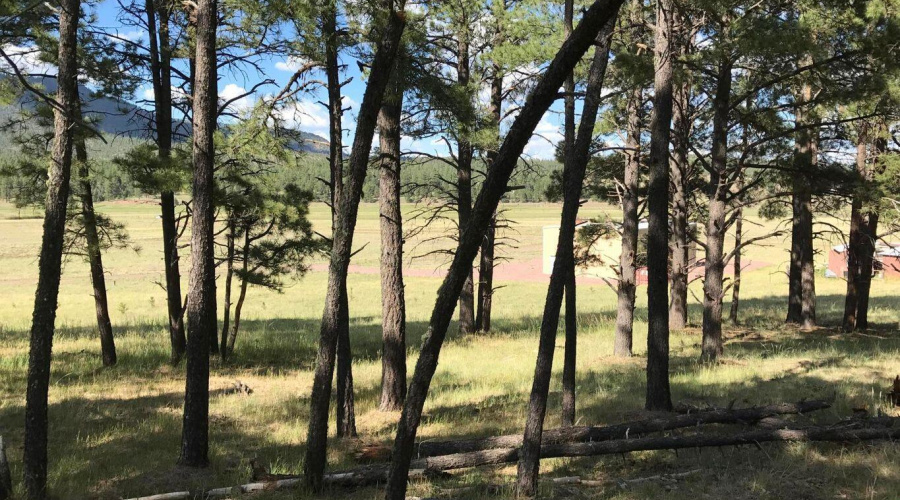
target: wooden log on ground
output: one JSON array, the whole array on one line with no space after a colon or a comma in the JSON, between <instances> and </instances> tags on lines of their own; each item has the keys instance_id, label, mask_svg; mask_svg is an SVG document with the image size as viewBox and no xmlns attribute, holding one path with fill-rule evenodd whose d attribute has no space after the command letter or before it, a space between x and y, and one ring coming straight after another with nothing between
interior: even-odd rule
<instances>
[{"instance_id":1,"label":"wooden log on ground","mask_svg":"<svg viewBox=\"0 0 900 500\"><path fill-rule=\"evenodd\" d=\"M855 443L873 440L889 440L900 439L900 417L883 417L869 421L847 421L836 427L821 427L770 429L727 434L698 434L683 436L648 437L589 442L560 443L541 446L541 458L595 456L642 451L730 446L751 444L756 446L764 442L832 442ZM497 465L516 462L520 456L518 448L478 450L479 451L418 459L411 463L409 479L430 477L444 471L490 465ZM377 464L324 475L324 484L331 487L358 487L382 483L387 480L390 464ZM253 483L232 487L209 490L202 495L205 499L222 498L245 493L291 488L302 485L302 477L269 482ZM131 500L178 500L192 497L188 491L137 498Z\"/></svg>"},{"instance_id":2,"label":"wooden log on ground","mask_svg":"<svg viewBox=\"0 0 900 500\"><path fill-rule=\"evenodd\" d=\"M546 445L559 443L599 441L628 438L650 433L709 424L752 424L772 416L791 414L802 414L831 407L830 402L814 400L795 403L785 403L741 409L718 409L702 411L697 413L666 416L608 426L580 427L571 427L547 430L543 433L542 444ZM514 448L521 446L522 434L509 435L477 439L445 441L422 441L417 446L417 457L423 458L493 449Z\"/></svg>"}]
</instances>

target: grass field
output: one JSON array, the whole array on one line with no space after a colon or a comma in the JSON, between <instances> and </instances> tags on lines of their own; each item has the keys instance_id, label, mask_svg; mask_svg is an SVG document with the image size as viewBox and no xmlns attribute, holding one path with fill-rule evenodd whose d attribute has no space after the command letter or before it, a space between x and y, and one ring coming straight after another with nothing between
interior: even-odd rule
<instances>
[{"instance_id":1,"label":"grass field","mask_svg":"<svg viewBox=\"0 0 900 500\"><path fill-rule=\"evenodd\" d=\"M249 481L248 460L256 456L280 473L299 472L302 466L312 372L326 280L325 273L311 272L280 294L251 289L233 361L224 366L214 359L211 376L211 467L198 472L175 467L180 443L183 366L169 367L162 281L161 240L157 206L151 201L102 203L98 209L124 223L141 251L113 250L104 257L120 364L110 369L101 367L87 266L77 258L66 262L61 290L50 394L50 489L57 498L121 498L191 488L225 486ZM886 406L881 394L900 369L900 281L875 281L870 317L875 327L865 334L843 335L836 328L843 306L844 281L818 277L819 320L823 327L811 333L784 327L786 239L774 238L748 251L747 258L770 264L744 275L741 327L728 327L724 360L713 367L697 363L700 335L697 328L671 334L673 401L737 406L835 396L834 408L807 417L817 422L847 417L854 406L898 414ZM672 487L654 481L629 489L545 485L547 498L754 498L900 498L900 442L853 446L796 444L720 450L640 453L596 459L559 459L542 462L543 474L609 480L702 469ZM488 335L459 336L452 325L430 393L419 435L423 439L519 432L523 426L546 284L516 281L498 290L495 301L495 331ZM0 432L8 441L15 480L21 479L25 376L41 219L0 204ZM611 358L616 296L605 284L579 287L578 421L583 424L613 423L642 416L646 333L644 288L639 290L634 359ZM359 441L331 443L329 457L332 468L350 467L359 444L390 441L398 415L377 412L380 374L380 288L378 275L353 274L349 283ZM558 204L510 205L518 243L505 252L514 262L540 257L540 226L559 222ZM475 485L476 496L511 497L512 489L486 486L511 483L515 466L461 472L436 483L412 483L409 494L427 496L452 486ZM436 278L409 278L407 284L409 364L411 370L439 282ZM378 207L363 205L357 235L355 265L378 266ZM561 353L558 349L547 426L559 425ZM315 205L311 215L319 232L329 229L327 207ZM328 492L332 498L374 498L378 489ZM410 268L436 269L444 261L439 256L412 260ZM254 388L249 397L224 392L236 378ZM437 226L407 243L407 249L447 229ZM605 205L587 204L583 216L616 212ZM304 491L261 494L256 498L296 498ZM691 323L699 323L699 305L692 300ZM425 243L415 250L421 254L436 247ZM188 263L184 257L181 270L186 282ZM768 222L752 232L772 229Z\"/></svg>"}]
</instances>

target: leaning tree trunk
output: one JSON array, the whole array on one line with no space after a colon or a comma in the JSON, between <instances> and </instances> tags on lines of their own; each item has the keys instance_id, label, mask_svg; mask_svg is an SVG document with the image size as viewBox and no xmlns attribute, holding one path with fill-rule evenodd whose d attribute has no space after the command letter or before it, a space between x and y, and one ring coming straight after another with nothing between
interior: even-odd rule
<instances>
[{"instance_id":1,"label":"leaning tree trunk","mask_svg":"<svg viewBox=\"0 0 900 500\"><path fill-rule=\"evenodd\" d=\"M156 6L154 0L147 0L145 6L147 17L151 74L154 93L156 136L159 157L165 161L171 157L172 139L171 57L172 52L169 36L169 7L166 1ZM170 358L172 364L178 363L185 353L186 341L184 329L178 250L178 235L174 191L166 190L161 193L160 197L164 260L171 351ZM159 16L158 27L156 19L157 12Z\"/></svg>"},{"instance_id":2,"label":"leaning tree trunk","mask_svg":"<svg viewBox=\"0 0 900 500\"><path fill-rule=\"evenodd\" d=\"M668 208L670 128L673 109L673 45L672 34L674 9L672 0L659 0L657 4L654 53L654 103L650 126L651 138L650 142L649 179L647 199L649 215L647 253L648 267L648 344L646 410L668 410L672 408L669 384L669 337L667 288L668 284Z\"/></svg>"},{"instance_id":3,"label":"leaning tree trunk","mask_svg":"<svg viewBox=\"0 0 900 500\"><path fill-rule=\"evenodd\" d=\"M335 356L342 317L342 295L346 294L346 279L351 257L353 236L377 118L393 68L405 22L403 15L392 10L389 13L390 20L383 33L375 53L366 89L358 115L356 131L349 159L347 183L342 189L339 208L336 212L337 219L333 233L329 275L312 391L310 399L310 415L304 471L305 481L315 491L320 491L323 485L322 480L327 459L327 441L328 419L332 380L334 374Z\"/></svg>"},{"instance_id":4,"label":"leaning tree trunk","mask_svg":"<svg viewBox=\"0 0 900 500\"><path fill-rule=\"evenodd\" d=\"M44 500L47 495L48 392L49 388L52 346L61 271L63 246L72 162L75 121L78 115L77 52L77 31L81 4L80 0L61 0L59 4L59 44L58 48L57 101L61 106L54 111L54 138L48 177L42 240L38 266L39 273L32 318L26 392L25 429L23 461L25 494L29 500Z\"/></svg>"},{"instance_id":5,"label":"leaning tree trunk","mask_svg":"<svg viewBox=\"0 0 900 500\"><path fill-rule=\"evenodd\" d=\"M627 107L626 160L621 196L623 213L622 232L621 236L620 273L617 289L617 302L616 327L614 341L614 356L627 357L632 356L632 339L636 291L636 258L638 243L638 197L640 158L641 115L643 92L639 86L632 90L628 100Z\"/></svg>"},{"instance_id":6,"label":"leaning tree trunk","mask_svg":"<svg viewBox=\"0 0 900 500\"><path fill-rule=\"evenodd\" d=\"M546 297L533 382L526 418L526 424L517 472L517 495L529 497L534 496L537 488L543 426L546 410L560 309L566 282L574 277L573 249L575 234L575 222L577 217L586 169L590 156L590 150L597 113L600 105L609 53L609 47L617 13L617 5L615 12L606 19L604 26L596 35L596 49L589 73L582 113L582 119L563 172L563 207L561 216L556 255ZM568 37L569 41L576 36L574 32Z\"/></svg>"},{"instance_id":7,"label":"leaning tree trunk","mask_svg":"<svg viewBox=\"0 0 900 500\"><path fill-rule=\"evenodd\" d=\"M705 361L714 361L723 353L722 323L724 288L724 241L727 230L726 221L727 202L730 191L728 164L728 139L730 98L732 83L732 64L728 61L722 61L720 65L713 105L714 114L713 119L710 182L709 188L708 217L705 242L706 247L701 359Z\"/></svg>"},{"instance_id":8,"label":"leaning tree trunk","mask_svg":"<svg viewBox=\"0 0 900 500\"><path fill-rule=\"evenodd\" d=\"M457 143L457 198L458 224L460 236L471 219L472 205L472 169L473 147L467 135L471 133L466 123L461 122L461 128L458 132ZM459 298L459 328L461 333L467 334L475 331L474 279L471 269ZM462 87L468 86L470 82L469 42L468 38L470 26L465 25L459 36L457 51L457 83Z\"/></svg>"},{"instance_id":9,"label":"leaning tree trunk","mask_svg":"<svg viewBox=\"0 0 900 500\"><path fill-rule=\"evenodd\" d=\"M378 117L380 148L380 200L382 321L382 339L383 343L380 411L399 411L402 407L406 390L406 314L403 275L403 238L401 204L401 151L400 147L401 133L400 123L401 119L403 92L400 84L394 83L386 95ZM399 76L394 76L394 82L399 81Z\"/></svg>"},{"instance_id":10,"label":"leaning tree trunk","mask_svg":"<svg viewBox=\"0 0 900 500\"><path fill-rule=\"evenodd\" d=\"M216 344L216 295L214 249L214 216L213 191L215 154L213 136L216 125L217 103L216 31L217 27L217 0L198 0L197 7L195 41L196 48L193 93L193 179L192 183L193 211L191 234L191 253L192 263L188 296L188 332L186 358L186 386L180 464L193 467L202 467L208 465L209 356L211 343Z\"/></svg>"},{"instance_id":11,"label":"leaning tree trunk","mask_svg":"<svg viewBox=\"0 0 900 500\"><path fill-rule=\"evenodd\" d=\"M89 263L98 329L100 338L102 362L104 366L112 366L116 364L117 357L113 331L110 318L104 270L102 259L101 245L93 199L86 145L83 136L76 137L75 148L78 167L79 194L87 257ZM79 115L81 114L79 101Z\"/></svg>"},{"instance_id":12,"label":"leaning tree trunk","mask_svg":"<svg viewBox=\"0 0 900 500\"><path fill-rule=\"evenodd\" d=\"M673 330L683 330L688 324L688 306L689 254L690 244L688 232L688 176L690 167L688 149L692 124L690 107L691 91L689 82L683 82L675 88L672 135L673 155L671 163L671 198L672 224L671 247L671 294L669 308L669 328ZM682 40L685 45L690 42Z\"/></svg>"},{"instance_id":13,"label":"leaning tree trunk","mask_svg":"<svg viewBox=\"0 0 900 500\"><path fill-rule=\"evenodd\" d=\"M561 48L530 95L511 127L486 178L474 207L470 223L464 231L447 274L438 292L435 304L408 392L402 415L398 423L386 493L387 500L405 500L408 474L414 448L416 434L430 383L435 372L441 348L467 275L488 227L520 156L539 121L557 97L558 90L577 63L592 45L598 32L613 18L623 0L597 0L584 12L581 22Z\"/></svg>"}]
</instances>

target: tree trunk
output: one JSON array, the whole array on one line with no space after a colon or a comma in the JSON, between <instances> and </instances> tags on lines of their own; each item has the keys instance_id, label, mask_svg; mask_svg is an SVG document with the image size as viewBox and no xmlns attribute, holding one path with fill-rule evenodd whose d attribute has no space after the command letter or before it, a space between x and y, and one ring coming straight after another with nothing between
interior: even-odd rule
<instances>
[{"instance_id":1,"label":"tree trunk","mask_svg":"<svg viewBox=\"0 0 900 500\"><path fill-rule=\"evenodd\" d=\"M405 327L406 317L403 275L403 238L401 204L401 166L400 149L401 131L400 124L402 109L403 90L399 84L394 84L385 97L378 118L380 145L380 218L381 242L382 336L383 343L382 360L381 397L379 407L380 411L399 411L402 407L406 390L406 342Z\"/></svg>"},{"instance_id":2,"label":"tree trunk","mask_svg":"<svg viewBox=\"0 0 900 500\"><path fill-rule=\"evenodd\" d=\"M345 301L347 275L351 257L353 236L378 113L392 72L405 22L403 15L392 10L389 13L390 20L377 46L363 100L359 110L356 130L349 160L349 173L347 185L341 188L339 208L335 211L336 221L333 234L328 283L313 385L310 401L310 415L304 471L305 482L315 491L321 490L324 471L326 464L328 419L332 379L334 375L335 356L342 319L342 305Z\"/></svg>"},{"instance_id":3,"label":"tree trunk","mask_svg":"<svg viewBox=\"0 0 900 500\"><path fill-rule=\"evenodd\" d=\"M614 344L614 356L630 357L632 353L632 342L636 289L636 258L638 243L638 209L639 201L638 197L640 160L641 115L643 92L639 86L632 90L628 100L627 108L626 161L621 195L623 214L623 221L621 238L620 273L617 289L617 303L616 326Z\"/></svg>"},{"instance_id":4,"label":"tree trunk","mask_svg":"<svg viewBox=\"0 0 900 500\"><path fill-rule=\"evenodd\" d=\"M496 213L486 233L480 252L478 301L478 309L476 315L476 327L483 332L489 332L491 328L492 304L494 286L493 281L497 218ZM494 63L491 84L490 114L492 125L496 127L496 139L498 148L501 141L500 134L500 126L502 119L503 81L502 67ZM488 170L496 160L497 150L494 146L487 153ZM500 25L498 22L495 44L502 43L503 36Z\"/></svg>"},{"instance_id":5,"label":"tree trunk","mask_svg":"<svg viewBox=\"0 0 900 500\"><path fill-rule=\"evenodd\" d=\"M816 324L815 270L814 266L813 239L812 195L810 184L817 161L817 131L805 128L797 132L795 144L795 169L792 202L793 215L792 222L792 235L788 322L799 323L803 329L812 329ZM797 126L802 126L813 120L812 112L804 107L813 97L813 89L809 83L804 83L798 100L800 105L797 112L796 120ZM806 57L803 64L812 64L812 57Z\"/></svg>"},{"instance_id":6,"label":"tree trunk","mask_svg":"<svg viewBox=\"0 0 900 500\"><path fill-rule=\"evenodd\" d=\"M7 458L6 443L2 435L0 435L0 500L7 500L12 498L13 492L12 480L9 463Z\"/></svg>"},{"instance_id":7,"label":"tree trunk","mask_svg":"<svg viewBox=\"0 0 900 500\"><path fill-rule=\"evenodd\" d=\"M457 133L457 200L458 222L460 236L471 219L472 205L472 168L473 148L468 137L471 132L467 123L460 122L460 129ZM475 332L475 322L474 285L473 274L470 270L459 299L459 325L460 333L468 334ZM470 82L470 71L468 31L470 27L465 21L459 36L457 50L457 84L463 87L468 86Z\"/></svg>"},{"instance_id":8,"label":"tree trunk","mask_svg":"<svg viewBox=\"0 0 900 500\"><path fill-rule=\"evenodd\" d=\"M577 303L574 254L574 244L568 250L570 254L566 256L566 265L564 283L565 307L565 335L564 362L562 378L562 394L561 421L563 426L574 426L576 406L577 321L576 316ZM564 155L566 164L574 163L576 131L575 118L575 90L574 75L570 74L564 85L565 96L564 105ZM570 36L573 29L574 4L573 0L566 0L564 4L564 20L566 37ZM576 220L572 219L572 237L574 241ZM581 199L575 199L574 203L579 203Z\"/></svg>"},{"instance_id":9,"label":"tree trunk","mask_svg":"<svg viewBox=\"0 0 900 500\"><path fill-rule=\"evenodd\" d=\"M180 464L192 467L205 467L208 463L209 356L211 344L216 344L216 293L214 251L214 216L213 191L215 154L213 136L216 125L217 103L216 31L217 27L217 0L197 0L195 43L196 47L193 93L193 179L192 183L193 211L191 234L191 265L187 308L188 326L185 399Z\"/></svg>"},{"instance_id":10,"label":"tree trunk","mask_svg":"<svg viewBox=\"0 0 900 500\"><path fill-rule=\"evenodd\" d=\"M860 227L861 251L859 258L859 278L857 320L856 325L859 330L868 330L868 314L871 284L874 271L874 261L878 232L879 212L869 211ZM887 141L881 133L881 136L876 138L873 145L874 153L873 153L875 165L866 171L866 181L874 181L875 169L884 160L883 156L887 148Z\"/></svg>"},{"instance_id":11,"label":"tree trunk","mask_svg":"<svg viewBox=\"0 0 900 500\"><path fill-rule=\"evenodd\" d=\"M78 135L75 140L75 155L78 166L79 196L81 203L81 214L83 223L87 257L89 263L93 293L95 304L95 311L100 339L102 362L104 366L114 366L117 361L117 357L113 331L110 318L100 239L97 224L97 219L93 203L92 190L86 145L82 135ZM79 101L78 108L81 117L81 106Z\"/></svg>"},{"instance_id":12,"label":"tree trunk","mask_svg":"<svg viewBox=\"0 0 900 500\"><path fill-rule=\"evenodd\" d=\"M692 124L690 107L691 91L690 82L683 82L675 88L674 100L672 137L673 157L670 166L672 227L671 244L671 295L669 307L669 329L674 330L682 330L688 325L688 305L689 256L690 242L688 231L688 179L690 167L688 149ZM682 52L687 53L688 40L681 40L684 45Z\"/></svg>"},{"instance_id":13,"label":"tree trunk","mask_svg":"<svg viewBox=\"0 0 900 500\"><path fill-rule=\"evenodd\" d=\"M171 351L170 361L173 365L178 363L184 355L186 348L186 341L183 317L183 309L181 291L181 279L179 267L178 246L178 235L175 211L174 192L166 191L161 194L161 205L164 247L164 262L166 281L167 304Z\"/></svg>"},{"instance_id":14,"label":"tree trunk","mask_svg":"<svg viewBox=\"0 0 900 500\"><path fill-rule=\"evenodd\" d=\"M349 334L349 303L345 280L340 296L341 303L339 311L339 322L337 346L337 380L336 403L336 431L337 437L357 437L355 414L355 406L352 367L352 352Z\"/></svg>"},{"instance_id":15,"label":"tree trunk","mask_svg":"<svg viewBox=\"0 0 900 500\"><path fill-rule=\"evenodd\" d=\"M58 88L57 101L62 109L54 110L54 137L51 163L49 167L42 240L39 261L39 273L32 319L26 394L24 451L23 460L25 493L28 500L43 500L47 495L48 396L51 362L51 356L60 279L64 236L72 161L75 121L78 116L77 57L77 33L80 11L80 0L60 0L59 5Z\"/></svg>"},{"instance_id":16,"label":"tree trunk","mask_svg":"<svg viewBox=\"0 0 900 500\"><path fill-rule=\"evenodd\" d=\"M673 51L672 34L674 10L672 0L657 1L654 54L655 75L654 80L654 103L650 126L651 138L650 142L649 179L647 200L649 212L647 253L648 267L648 344L646 410L668 410L672 408L669 384L669 342L667 289L668 285L668 206L670 129L673 105Z\"/></svg>"},{"instance_id":17,"label":"tree trunk","mask_svg":"<svg viewBox=\"0 0 900 500\"><path fill-rule=\"evenodd\" d=\"M147 18L151 74L154 96L156 131L156 137L159 158L167 159L171 156L172 136L171 63L171 46L169 38L169 7L165 1L156 6L153 0L146 0L145 7ZM183 315L177 240L178 236L175 206L174 191L162 191L160 198L164 258L171 352L170 359L172 364L177 364L184 355L186 344ZM157 12L159 16L158 27L156 19Z\"/></svg>"},{"instance_id":18,"label":"tree trunk","mask_svg":"<svg viewBox=\"0 0 900 500\"><path fill-rule=\"evenodd\" d=\"M842 322L842 329L846 332L853 332L857 327L858 293L860 282L860 257L863 249L862 240L862 229L864 224L862 210L862 201L859 190L863 187L859 186L855 191L852 198L849 236L846 248L847 264L847 289L845 301L845 307ZM864 122L859 125L859 136L857 142L856 169L859 179L862 180L866 178L867 170L867 147L866 126Z\"/></svg>"},{"instance_id":19,"label":"tree trunk","mask_svg":"<svg viewBox=\"0 0 900 500\"><path fill-rule=\"evenodd\" d=\"M860 233L861 243L861 253L859 257L859 277L858 298L857 318L856 325L857 329L864 331L868 329L868 310L872 278L874 271L874 260L875 246L877 239L877 230L879 214L875 212L868 212L865 220L862 224Z\"/></svg>"},{"instance_id":20,"label":"tree trunk","mask_svg":"<svg viewBox=\"0 0 900 500\"><path fill-rule=\"evenodd\" d=\"M222 362L226 361L228 354L228 338L229 334L231 309L232 286L234 271L236 223L230 216L227 223L228 227L228 232L226 236L226 269L224 303L224 313L219 351Z\"/></svg>"},{"instance_id":21,"label":"tree trunk","mask_svg":"<svg viewBox=\"0 0 900 500\"><path fill-rule=\"evenodd\" d=\"M732 298L730 308L729 318L732 325L739 326L739 311L741 282L742 264L741 260L742 254L741 248L743 235L742 230L743 208L737 208L735 224L735 236L734 234L735 247L733 267L733 273ZM741 183L737 182L738 189L740 189Z\"/></svg>"},{"instance_id":22,"label":"tree trunk","mask_svg":"<svg viewBox=\"0 0 900 500\"><path fill-rule=\"evenodd\" d=\"M227 348L227 352L229 356L233 354L235 349L236 337L239 331L242 309L246 296L248 286L248 282L245 278L241 278L240 290L238 300L235 306L234 317L228 339ZM248 272L249 263L250 233L250 228L248 224L244 229L244 244L242 250L242 276L246 277Z\"/></svg>"},{"instance_id":23,"label":"tree trunk","mask_svg":"<svg viewBox=\"0 0 900 500\"><path fill-rule=\"evenodd\" d=\"M530 497L536 494L543 427L546 409L561 304L566 282L574 278L573 250L575 234L575 226L587 164L589 160L595 122L601 99L609 53L609 48L618 8L616 4L614 13L605 19L603 27L596 35L596 48L589 73L581 122L578 129L577 136L567 157L563 173L564 196L556 253L545 303L532 389L529 401L522 447L517 472L517 495ZM574 31L566 40L571 40L576 36Z\"/></svg>"},{"instance_id":24,"label":"tree trunk","mask_svg":"<svg viewBox=\"0 0 900 500\"><path fill-rule=\"evenodd\" d=\"M581 22L561 48L530 95L511 127L486 178L473 210L471 221L464 231L447 274L439 290L404 406L404 410L398 423L386 493L387 500L404 500L406 491L408 473L414 447L416 434L430 383L436 369L441 348L466 277L501 198L505 192L511 175L524 148L541 118L556 98L559 88L580 59L592 45L598 32L613 18L623 0L597 0L584 13Z\"/></svg>"},{"instance_id":25,"label":"tree trunk","mask_svg":"<svg viewBox=\"0 0 900 500\"><path fill-rule=\"evenodd\" d=\"M489 332L491 329L491 318L493 291L493 278L495 258L496 228L497 219L496 213L485 235L484 240L481 245L479 267L479 279L477 305L475 323L478 330L484 332Z\"/></svg>"},{"instance_id":26,"label":"tree trunk","mask_svg":"<svg viewBox=\"0 0 900 500\"><path fill-rule=\"evenodd\" d=\"M715 361L723 352L722 321L724 290L724 241L727 230L726 222L727 202L730 191L728 164L728 147L729 113L732 82L732 65L730 61L721 61L718 73L716 91L713 101L714 112L712 134L711 166L709 190L708 217L705 242L706 246L704 288L704 307L703 311L701 359L708 362Z\"/></svg>"}]
</instances>

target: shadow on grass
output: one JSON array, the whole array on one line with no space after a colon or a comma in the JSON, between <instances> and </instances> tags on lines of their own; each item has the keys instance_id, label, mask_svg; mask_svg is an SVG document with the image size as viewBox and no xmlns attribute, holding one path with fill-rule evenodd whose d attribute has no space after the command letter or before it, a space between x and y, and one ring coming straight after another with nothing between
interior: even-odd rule
<instances>
[{"instance_id":1,"label":"shadow on grass","mask_svg":"<svg viewBox=\"0 0 900 500\"><path fill-rule=\"evenodd\" d=\"M97 352L63 350L54 354L53 390L84 383L86 379L109 378L112 385L128 381L127 396L97 395L64 396L51 405L51 483L62 498L107 498L240 483L249 479L248 460L256 455L274 461L275 471L294 472L300 470L304 449L303 433L308 415L308 395L302 394L268 403L213 389L210 421L211 467L199 472L174 467L180 442L182 392L146 394L161 370L181 370L169 367L165 327L149 322L127 327L119 366L111 369L98 368ZM847 415L853 399L873 392L874 384L850 380L836 383L815 373L823 369L853 367L860 357L897 348L900 335L892 323L876 324L868 335L842 335L832 326L807 334L785 327L782 335L763 335L754 329L778 321L783 297L744 300L744 325L727 330L726 361L742 362L776 357L803 358L777 376L716 377L708 375L739 367L700 365L690 349L672 350L673 400L725 405L736 399L738 407L772 402L835 397L838 402L832 410L811 415L811 419L834 420ZM213 374L225 377L239 371L268 375L311 369L315 357L319 320L280 319L244 321L234 358L225 366L213 361ZM595 365L577 375L579 424L615 423L643 416L644 359L621 361L601 356ZM520 432L528 393L502 389L459 404L427 405L422 427L444 423L456 430L451 436L470 437ZM720 460L697 458L697 463L714 470L724 469L749 483L782 485L781 480L756 477L776 465L817 474L868 477L867 464L831 465L827 459L813 463L794 447L765 446L776 458L767 466L761 457L769 457L768 451ZM609 473L629 477L653 468L678 469L685 463L664 451L623 460L619 457L570 460L557 468L562 471ZM377 317L356 318L352 325L353 350L357 360L377 361L382 341ZM0 426L9 437L14 455L20 454L24 399L20 396L0 403ZM540 317L498 318L491 336L536 337ZM24 394L24 364L4 363L0 372L9 394ZM356 399L360 415L373 411L381 390L376 383L356 384ZM443 374L434 383L432 395L473 389L477 382ZM350 466L354 443L332 441L330 460L334 466ZM583 329L601 327L614 319L610 311L578 315ZM835 324L838 318L828 313L842 297L819 296L821 322ZM417 349L428 324L412 321L408 326L410 353ZM546 426L558 426L561 395L557 389L551 393ZM94 339L92 327L60 329L61 339ZM381 425L371 426L377 439L390 442L395 418L386 418ZM290 421L302 434L290 437L271 431L272 426ZM799 488L816 498L839 494L819 484ZM879 297L872 300L873 309L898 307L900 299ZM8 332L7 342L26 343L27 332ZM64 485L93 485L89 492L68 491ZM450 342L467 342L452 324ZM216 409L223 405L240 409L231 416ZM900 477L894 476L887 485L900 486ZM645 309L636 311L639 318L646 315ZM742 461L753 465L741 471ZM898 456L885 451L889 460Z\"/></svg>"}]
</instances>

